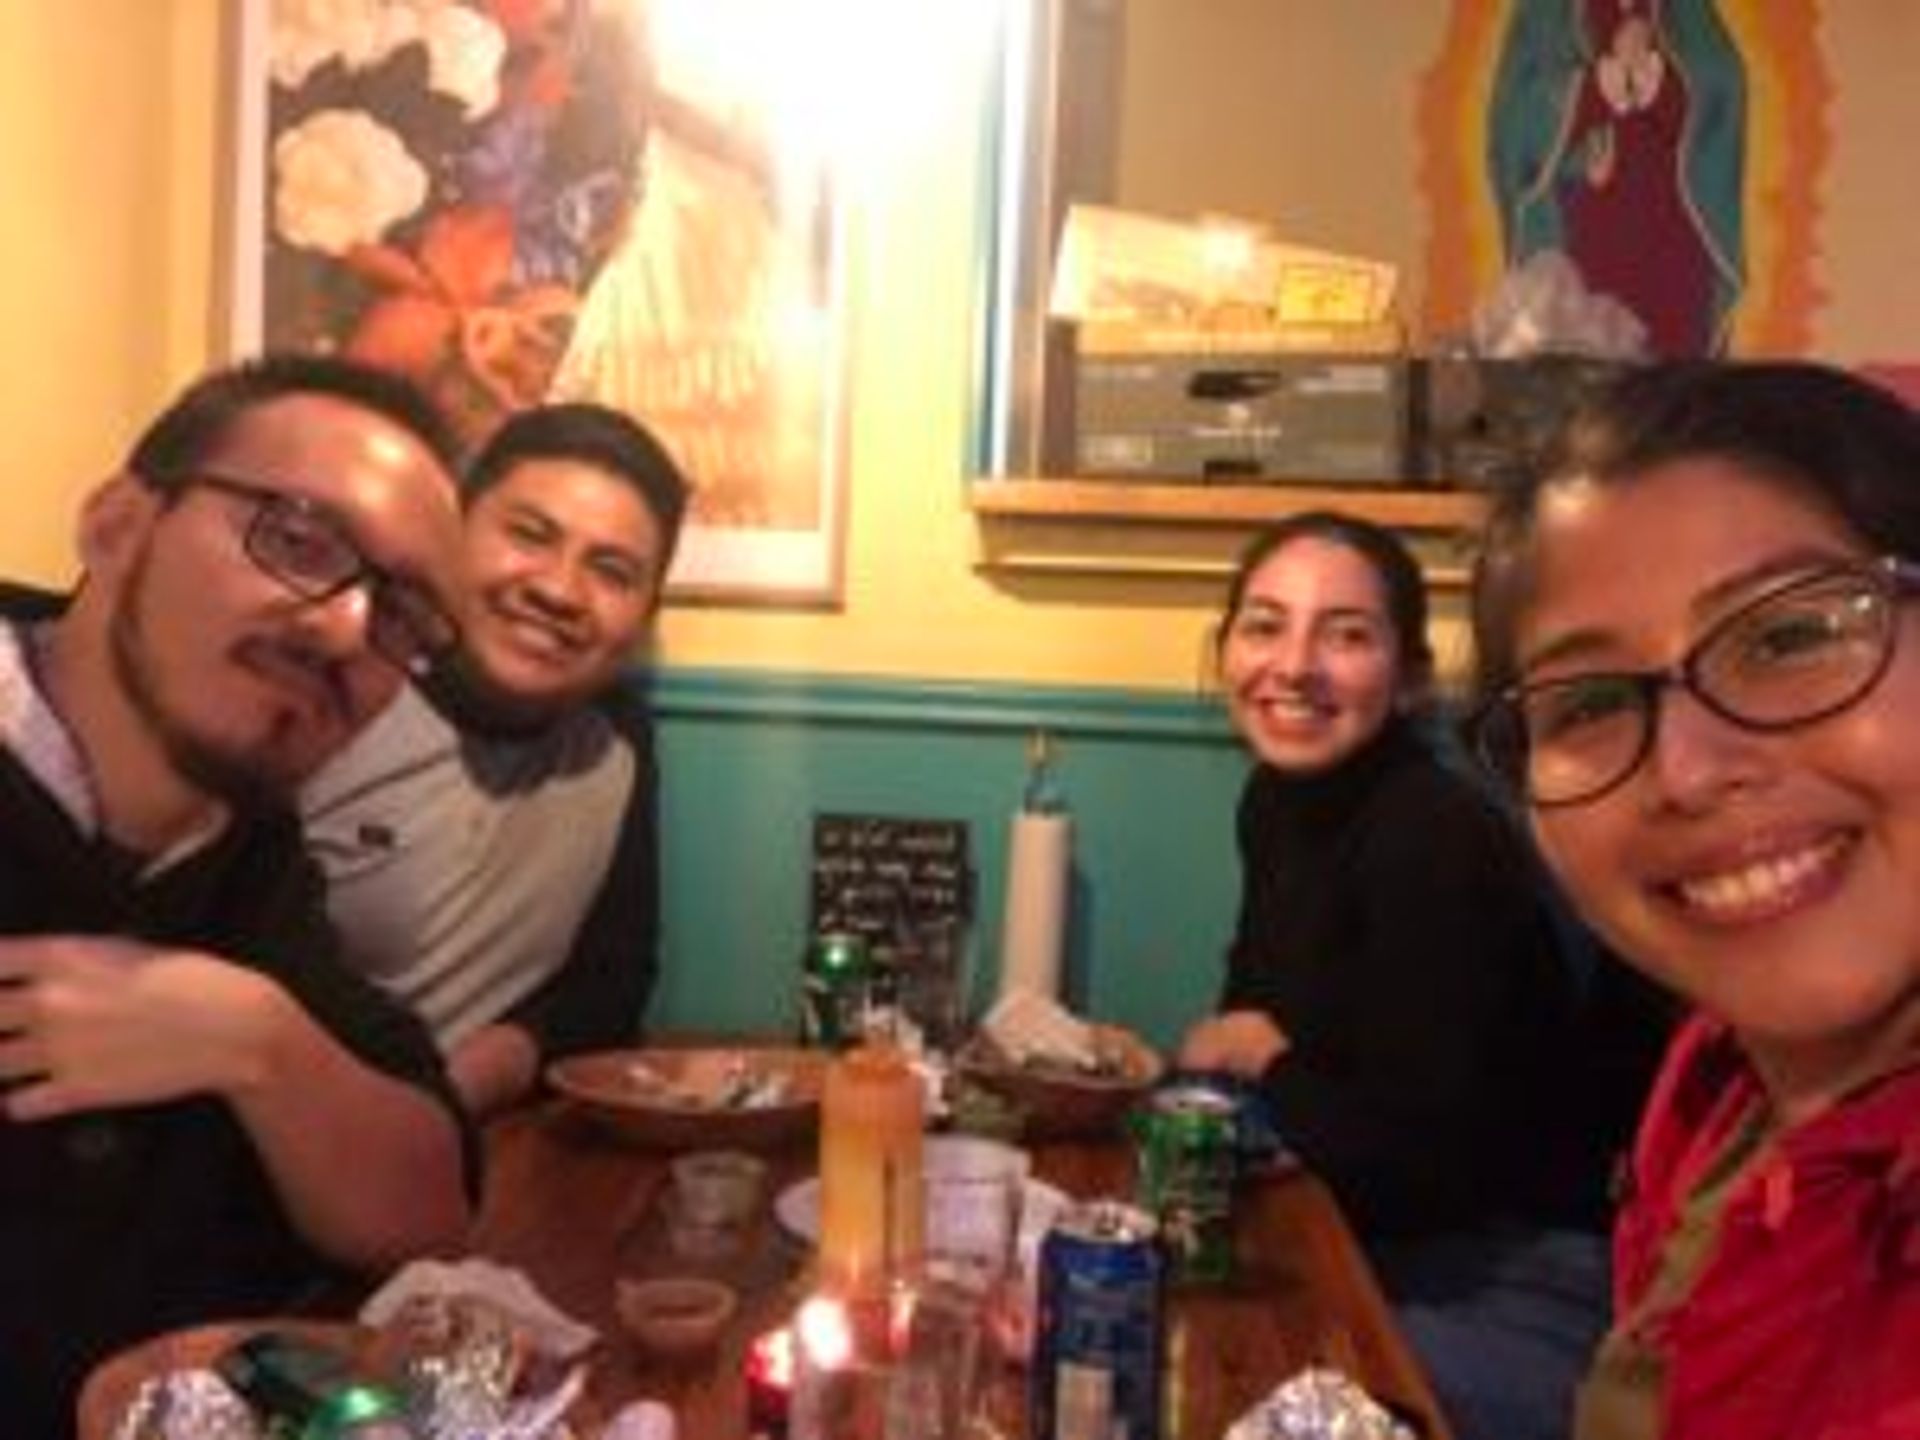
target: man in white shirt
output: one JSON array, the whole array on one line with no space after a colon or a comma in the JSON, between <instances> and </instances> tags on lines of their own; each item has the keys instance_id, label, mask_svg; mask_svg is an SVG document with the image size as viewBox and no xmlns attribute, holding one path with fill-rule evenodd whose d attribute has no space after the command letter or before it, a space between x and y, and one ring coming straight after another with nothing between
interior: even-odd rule
<instances>
[{"instance_id":1,"label":"man in white shirt","mask_svg":"<svg viewBox=\"0 0 1920 1440\"><path fill-rule=\"evenodd\" d=\"M438 709L419 694L404 694L304 791L302 807L309 847L329 877L329 906L355 965L416 1009L436 1033L457 1087L477 1115L524 1096L552 1056L631 1042L637 1036L654 974L657 934L656 779L645 707L622 673L648 636L687 500L687 483L660 445L633 420L597 404L558 404L518 413L504 424L469 468L466 490L466 646L450 703L442 682Z\"/></svg>"}]
</instances>

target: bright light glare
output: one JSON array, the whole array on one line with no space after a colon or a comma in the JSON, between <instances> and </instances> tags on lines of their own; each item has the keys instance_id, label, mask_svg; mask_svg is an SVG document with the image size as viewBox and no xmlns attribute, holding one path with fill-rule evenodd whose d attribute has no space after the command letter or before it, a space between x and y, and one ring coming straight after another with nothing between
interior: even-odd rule
<instances>
[{"instance_id":1,"label":"bright light glare","mask_svg":"<svg viewBox=\"0 0 1920 1440\"><path fill-rule=\"evenodd\" d=\"M784 182L804 191L823 166L839 172L884 158L883 151L922 136L938 119L939 78L957 74L956 66L984 53L1004 0L673 0L648 0L644 7L655 62L664 88L712 116L760 137L773 149Z\"/></svg>"},{"instance_id":2,"label":"bright light glare","mask_svg":"<svg viewBox=\"0 0 1920 1440\"><path fill-rule=\"evenodd\" d=\"M801 1304L794 1317L793 1330L810 1366L823 1370L837 1369L848 1363L853 1354L853 1336L851 1319L844 1304L829 1296L813 1296Z\"/></svg>"}]
</instances>

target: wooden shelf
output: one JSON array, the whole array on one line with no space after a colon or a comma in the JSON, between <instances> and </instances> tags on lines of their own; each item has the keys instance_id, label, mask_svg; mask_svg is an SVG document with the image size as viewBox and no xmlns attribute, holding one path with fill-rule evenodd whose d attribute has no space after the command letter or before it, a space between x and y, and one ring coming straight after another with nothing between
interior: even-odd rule
<instances>
[{"instance_id":1,"label":"wooden shelf","mask_svg":"<svg viewBox=\"0 0 1920 1440\"><path fill-rule=\"evenodd\" d=\"M968 486L968 502L979 524L975 567L991 575L1049 580L1070 576L1130 581L1195 582L1211 587L1231 573L1241 544L1262 525L1310 509L1333 509L1359 515L1408 534L1430 582L1438 589L1459 589L1465 582L1471 544L1485 513L1485 498L1478 493L1454 489L1298 483L1243 485L1065 478L978 479Z\"/></svg>"},{"instance_id":2,"label":"wooden shelf","mask_svg":"<svg viewBox=\"0 0 1920 1440\"><path fill-rule=\"evenodd\" d=\"M978 516L995 517L1240 527L1256 525L1306 510L1326 508L1347 511L1396 528L1430 531L1460 531L1475 528L1484 517L1485 501L1479 494L1458 489L1386 487L1299 482L1235 485L1204 483L1165 483L1077 478L1013 478L976 480L969 487L969 505Z\"/></svg>"}]
</instances>

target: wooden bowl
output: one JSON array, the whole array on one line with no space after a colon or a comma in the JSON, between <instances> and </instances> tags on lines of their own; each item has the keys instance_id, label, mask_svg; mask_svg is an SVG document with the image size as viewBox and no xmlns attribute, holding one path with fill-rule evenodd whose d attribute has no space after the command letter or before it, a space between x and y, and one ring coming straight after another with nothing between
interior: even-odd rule
<instances>
[{"instance_id":1,"label":"wooden bowl","mask_svg":"<svg viewBox=\"0 0 1920 1440\"><path fill-rule=\"evenodd\" d=\"M796 1048L731 1047L698 1049L653 1048L595 1052L564 1058L547 1067L547 1082L611 1135L637 1145L666 1150L725 1148L770 1150L804 1139L816 1129L826 1053ZM778 1080L781 1092L776 1100L730 1103L731 1077L743 1072L752 1080Z\"/></svg>"},{"instance_id":2,"label":"wooden bowl","mask_svg":"<svg viewBox=\"0 0 1920 1440\"><path fill-rule=\"evenodd\" d=\"M1112 1134L1136 1102L1160 1079L1165 1067L1159 1055L1139 1037L1117 1026L1095 1026L1098 1045L1117 1067L1110 1072L1085 1073L1052 1066L1021 1065L1012 1061L984 1036L978 1036L961 1051L957 1065L962 1076L1005 1099L1024 1114L1023 1133L1029 1139L1084 1137Z\"/></svg>"}]
</instances>

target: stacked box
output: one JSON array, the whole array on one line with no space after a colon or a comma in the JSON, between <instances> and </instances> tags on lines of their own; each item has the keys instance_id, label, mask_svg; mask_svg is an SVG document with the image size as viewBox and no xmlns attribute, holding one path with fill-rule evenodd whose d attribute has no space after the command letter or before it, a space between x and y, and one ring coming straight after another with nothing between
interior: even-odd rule
<instances>
[{"instance_id":1,"label":"stacked box","mask_svg":"<svg viewBox=\"0 0 1920 1440\"><path fill-rule=\"evenodd\" d=\"M1398 355L1333 353L1093 352L1082 348L1075 362L1074 460L1076 473L1099 476L1244 482L1285 480L1384 485L1402 484L1408 471L1408 363Z\"/></svg>"}]
</instances>

